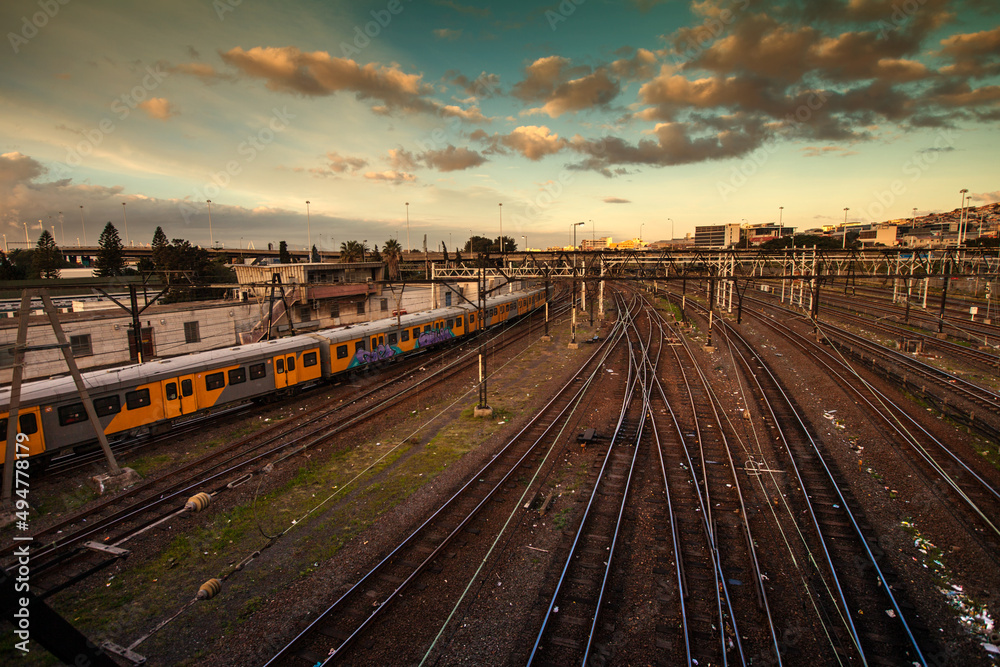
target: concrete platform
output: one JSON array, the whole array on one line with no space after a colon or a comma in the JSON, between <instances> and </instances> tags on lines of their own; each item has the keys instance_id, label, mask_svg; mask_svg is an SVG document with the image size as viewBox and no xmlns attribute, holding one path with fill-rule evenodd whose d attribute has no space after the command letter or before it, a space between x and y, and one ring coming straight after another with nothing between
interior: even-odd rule
<instances>
[{"instance_id":1,"label":"concrete platform","mask_svg":"<svg viewBox=\"0 0 1000 667\"><path fill-rule=\"evenodd\" d=\"M492 418L494 413L494 409L488 406L482 407L477 406L474 410L474 417L481 418Z\"/></svg>"}]
</instances>

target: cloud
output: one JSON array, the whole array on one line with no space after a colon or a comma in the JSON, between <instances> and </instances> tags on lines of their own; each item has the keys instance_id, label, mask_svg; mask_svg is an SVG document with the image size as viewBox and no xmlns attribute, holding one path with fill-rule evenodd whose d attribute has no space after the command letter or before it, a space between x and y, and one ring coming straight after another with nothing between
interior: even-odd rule
<instances>
[{"instance_id":1,"label":"cloud","mask_svg":"<svg viewBox=\"0 0 1000 667\"><path fill-rule=\"evenodd\" d=\"M972 199L978 202L982 202L985 204L1000 203L1000 190L996 191L979 193L971 193Z\"/></svg>"},{"instance_id":2,"label":"cloud","mask_svg":"<svg viewBox=\"0 0 1000 667\"><path fill-rule=\"evenodd\" d=\"M621 91L617 81L612 79L604 67L591 71L589 67L571 67L569 59L559 56L549 56L538 59L525 68L525 78L514 86L511 92L517 98L527 102L545 102L541 107L530 109L525 113L544 113L554 118L568 112L575 112L595 107L606 107Z\"/></svg>"},{"instance_id":3,"label":"cloud","mask_svg":"<svg viewBox=\"0 0 1000 667\"><path fill-rule=\"evenodd\" d=\"M489 144L488 152L504 152L506 148L515 151L531 160L536 161L548 155L555 154L567 147L568 142L552 132L545 126L519 126L506 135L494 134L492 137L481 131L471 134L471 138L483 141Z\"/></svg>"},{"instance_id":4,"label":"cloud","mask_svg":"<svg viewBox=\"0 0 1000 667\"><path fill-rule=\"evenodd\" d=\"M139 103L138 107L146 112L152 118L159 120L165 120L180 113L175 108L166 98L152 98Z\"/></svg>"},{"instance_id":5,"label":"cloud","mask_svg":"<svg viewBox=\"0 0 1000 667\"><path fill-rule=\"evenodd\" d=\"M456 30L444 28L433 30L434 36L439 39L451 41L457 40L462 34L462 30L460 29Z\"/></svg>"},{"instance_id":6,"label":"cloud","mask_svg":"<svg viewBox=\"0 0 1000 667\"><path fill-rule=\"evenodd\" d=\"M417 168L417 160L412 153L401 148L399 149L392 149L388 150L390 166L395 170L411 171Z\"/></svg>"},{"instance_id":7,"label":"cloud","mask_svg":"<svg viewBox=\"0 0 1000 667\"><path fill-rule=\"evenodd\" d=\"M328 152L327 157L330 162L328 166L330 171L336 173L356 172L368 165L368 161L362 158L356 157L342 156L336 152Z\"/></svg>"},{"instance_id":8,"label":"cloud","mask_svg":"<svg viewBox=\"0 0 1000 667\"><path fill-rule=\"evenodd\" d=\"M230 80L233 78L231 75L220 73L211 65L204 63L192 62L194 63L183 63L172 66L167 66L166 69L172 73L182 74L196 77L202 79L205 83L221 80Z\"/></svg>"},{"instance_id":9,"label":"cloud","mask_svg":"<svg viewBox=\"0 0 1000 667\"><path fill-rule=\"evenodd\" d=\"M364 178L375 181L390 182L395 183L412 182L416 180L416 176L408 173L390 170L379 172L365 172Z\"/></svg>"},{"instance_id":10,"label":"cloud","mask_svg":"<svg viewBox=\"0 0 1000 667\"><path fill-rule=\"evenodd\" d=\"M604 203L615 204L622 204L633 203L629 200L617 197L608 196L603 198L602 200Z\"/></svg>"},{"instance_id":11,"label":"cloud","mask_svg":"<svg viewBox=\"0 0 1000 667\"><path fill-rule=\"evenodd\" d=\"M442 172L446 172L469 169L484 164L488 160L477 152L464 147L458 148L449 144L445 149L426 151L419 156L426 166Z\"/></svg>"},{"instance_id":12,"label":"cloud","mask_svg":"<svg viewBox=\"0 0 1000 667\"><path fill-rule=\"evenodd\" d=\"M490 122L491 120L483 115L479 107L473 107L466 109L453 105L446 105L441 107L441 115L445 117L456 117L469 122Z\"/></svg>"},{"instance_id":13,"label":"cloud","mask_svg":"<svg viewBox=\"0 0 1000 667\"><path fill-rule=\"evenodd\" d=\"M656 55L652 51L639 47L631 58L625 58L613 61L608 67L615 75L621 79L628 80L638 80L651 78L655 73L655 65L657 61Z\"/></svg>"},{"instance_id":14,"label":"cloud","mask_svg":"<svg viewBox=\"0 0 1000 667\"><path fill-rule=\"evenodd\" d=\"M643 139L633 145L618 137L606 136L598 140L588 140L576 135L569 143L571 149L585 155L584 160L568 167L577 170L593 170L608 177L621 174L623 169L611 169L617 165L634 165L669 166L742 156L759 147L770 135L765 123L755 116L735 115L723 118L719 125L725 125L726 129L714 129L709 124L672 122L657 124L650 133L655 139Z\"/></svg>"},{"instance_id":15,"label":"cloud","mask_svg":"<svg viewBox=\"0 0 1000 667\"><path fill-rule=\"evenodd\" d=\"M492 97L500 93L500 79L499 75L483 71L476 79L472 80L455 70L449 70L445 75L445 79L453 84L462 88L466 94L472 96L477 99L487 98Z\"/></svg>"},{"instance_id":16,"label":"cloud","mask_svg":"<svg viewBox=\"0 0 1000 667\"><path fill-rule=\"evenodd\" d=\"M46 170L40 162L17 151L0 154L0 187L11 187L18 182L29 182L42 175Z\"/></svg>"},{"instance_id":17,"label":"cloud","mask_svg":"<svg viewBox=\"0 0 1000 667\"><path fill-rule=\"evenodd\" d=\"M431 92L431 87L423 82L421 75L405 73L393 66L388 67L372 63L362 65L350 59L334 57L324 51L304 52L295 47L255 47L246 51L239 46L220 54L223 60L247 76L263 79L269 89L281 92L295 93L308 96L324 96L342 92L353 92L359 100L376 100L389 110L400 109L410 111L437 111L437 105L424 97Z\"/></svg>"},{"instance_id":18,"label":"cloud","mask_svg":"<svg viewBox=\"0 0 1000 667\"><path fill-rule=\"evenodd\" d=\"M858 154L858 152L837 146L826 146L822 147L814 146L808 146L801 149L803 157L820 157L826 155L835 155L841 157Z\"/></svg>"}]
</instances>

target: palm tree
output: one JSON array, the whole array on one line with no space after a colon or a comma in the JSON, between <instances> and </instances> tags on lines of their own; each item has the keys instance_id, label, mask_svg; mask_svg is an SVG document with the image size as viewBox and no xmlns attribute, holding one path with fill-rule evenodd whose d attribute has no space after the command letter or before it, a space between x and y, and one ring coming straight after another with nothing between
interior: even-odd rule
<instances>
[{"instance_id":1,"label":"palm tree","mask_svg":"<svg viewBox=\"0 0 1000 667\"><path fill-rule=\"evenodd\" d=\"M358 262L362 261L364 249L361 243L352 240L341 243L340 256L340 262L345 263Z\"/></svg>"},{"instance_id":2,"label":"palm tree","mask_svg":"<svg viewBox=\"0 0 1000 667\"><path fill-rule=\"evenodd\" d=\"M396 239L390 239L383 244L382 255L387 265L389 277L389 280L398 279L400 274L399 266L402 255L402 247Z\"/></svg>"}]
</instances>

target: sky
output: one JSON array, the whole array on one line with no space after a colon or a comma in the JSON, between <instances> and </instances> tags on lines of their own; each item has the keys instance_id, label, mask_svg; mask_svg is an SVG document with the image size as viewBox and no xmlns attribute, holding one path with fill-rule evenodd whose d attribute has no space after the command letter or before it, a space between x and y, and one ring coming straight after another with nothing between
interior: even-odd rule
<instances>
[{"instance_id":1,"label":"sky","mask_svg":"<svg viewBox=\"0 0 1000 667\"><path fill-rule=\"evenodd\" d=\"M568 245L575 227L580 238L661 240L693 233L696 225L777 222L801 231L839 222L878 221L957 209L966 189L973 205L1000 201L1000 8L991 0L853 0L766 2L751 0L563 0L559 2L422 0L183 0L141 3L106 0L3 0L0 14L0 227L10 250L53 228L59 245L94 244L108 220L129 243L148 243L158 225L169 237L236 248L286 241L293 247L337 248L347 239L381 245L393 237L409 248L462 246L470 235L513 237L521 249Z\"/></svg>"}]
</instances>

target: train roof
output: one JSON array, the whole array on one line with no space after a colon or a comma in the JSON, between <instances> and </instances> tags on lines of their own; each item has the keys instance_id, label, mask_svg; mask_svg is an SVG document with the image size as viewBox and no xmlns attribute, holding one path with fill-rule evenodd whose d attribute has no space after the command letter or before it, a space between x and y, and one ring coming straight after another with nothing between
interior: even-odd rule
<instances>
[{"instance_id":1,"label":"train roof","mask_svg":"<svg viewBox=\"0 0 1000 667\"><path fill-rule=\"evenodd\" d=\"M82 373L83 381L88 390L99 393L126 386L133 386L188 373L203 372L208 364L221 366L243 362L249 359L294 351L315 345L315 340L297 336L233 347L205 351L164 359L158 359L144 363ZM73 378L68 375L58 377L26 382L22 386L20 401L22 405L33 405L42 401L53 402L78 394ZM0 409L6 409L10 402L11 386L0 389Z\"/></svg>"}]
</instances>

